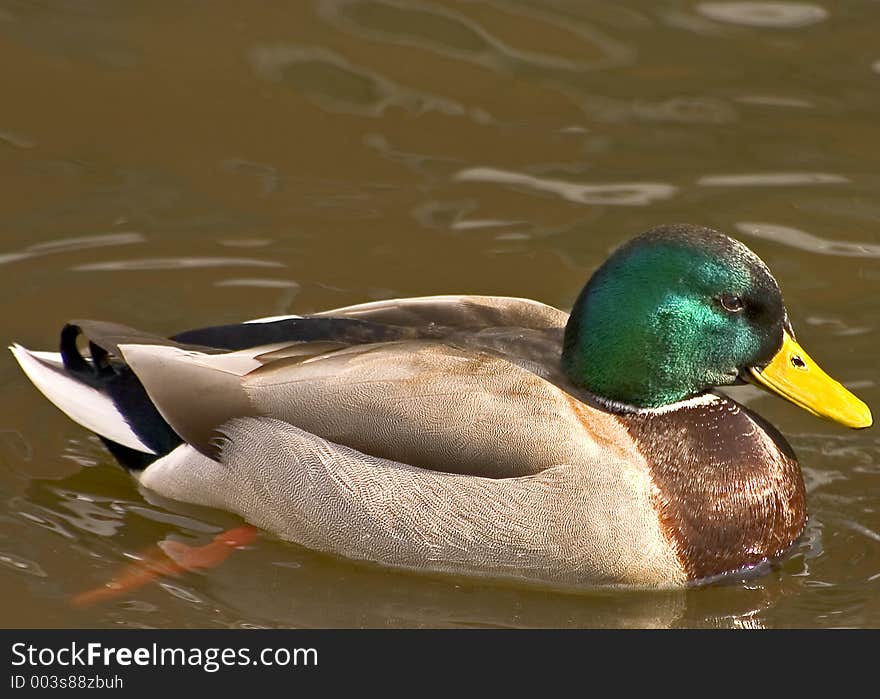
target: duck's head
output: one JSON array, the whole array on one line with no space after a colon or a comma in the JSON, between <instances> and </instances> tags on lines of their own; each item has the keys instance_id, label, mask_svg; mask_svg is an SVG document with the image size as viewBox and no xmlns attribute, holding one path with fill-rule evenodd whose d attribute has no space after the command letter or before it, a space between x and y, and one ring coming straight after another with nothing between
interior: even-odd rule
<instances>
[{"instance_id":1,"label":"duck's head","mask_svg":"<svg viewBox=\"0 0 880 699\"><path fill-rule=\"evenodd\" d=\"M778 284L764 263L742 243L711 229L689 225L658 227L622 245L593 275L575 303L565 333L563 367L571 380L599 397L639 408L658 408L691 397L713 387L748 381L773 391L810 412L854 428L870 427L873 420L868 406L823 372L796 342Z\"/></svg>"}]
</instances>

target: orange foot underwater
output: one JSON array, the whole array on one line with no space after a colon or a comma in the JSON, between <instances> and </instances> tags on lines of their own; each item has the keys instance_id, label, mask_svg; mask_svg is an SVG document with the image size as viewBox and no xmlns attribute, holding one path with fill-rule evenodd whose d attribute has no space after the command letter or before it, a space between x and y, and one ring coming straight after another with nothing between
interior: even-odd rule
<instances>
[{"instance_id":1,"label":"orange foot underwater","mask_svg":"<svg viewBox=\"0 0 880 699\"><path fill-rule=\"evenodd\" d=\"M228 558L232 551L250 544L257 537L258 531L255 527L247 525L220 533L211 542L201 547L192 547L176 541L164 540L144 553L140 560L125 567L114 579L102 586L76 595L72 600L73 606L84 607L109 600L141 587L159 577L178 575L183 572L216 567Z\"/></svg>"}]
</instances>

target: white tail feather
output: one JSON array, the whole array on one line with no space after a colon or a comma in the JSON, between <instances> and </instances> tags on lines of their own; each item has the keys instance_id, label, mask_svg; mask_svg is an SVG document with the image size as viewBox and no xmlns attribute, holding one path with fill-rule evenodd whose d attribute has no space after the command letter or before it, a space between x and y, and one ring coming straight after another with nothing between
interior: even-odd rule
<instances>
[{"instance_id":1,"label":"white tail feather","mask_svg":"<svg viewBox=\"0 0 880 699\"><path fill-rule=\"evenodd\" d=\"M133 431L111 399L97 390L72 378L65 373L60 355L47 352L33 352L18 344L13 344L9 348L26 375L43 395L70 418L84 427L106 438L130 448L149 454L156 454Z\"/></svg>"}]
</instances>

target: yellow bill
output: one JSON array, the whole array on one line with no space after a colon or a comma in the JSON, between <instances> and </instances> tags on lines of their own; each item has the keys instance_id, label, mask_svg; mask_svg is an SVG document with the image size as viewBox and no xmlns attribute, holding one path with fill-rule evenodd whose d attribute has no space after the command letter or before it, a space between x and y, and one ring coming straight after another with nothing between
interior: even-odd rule
<instances>
[{"instance_id":1,"label":"yellow bill","mask_svg":"<svg viewBox=\"0 0 880 699\"><path fill-rule=\"evenodd\" d=\"M817 416L824 417L852 428L864 428L872 425L872 415L868 406L839 383L825 373L788 333L784 332L783 346L767 366L761 369L749 368L753 381Z\"/></svg>"}]
</instances>

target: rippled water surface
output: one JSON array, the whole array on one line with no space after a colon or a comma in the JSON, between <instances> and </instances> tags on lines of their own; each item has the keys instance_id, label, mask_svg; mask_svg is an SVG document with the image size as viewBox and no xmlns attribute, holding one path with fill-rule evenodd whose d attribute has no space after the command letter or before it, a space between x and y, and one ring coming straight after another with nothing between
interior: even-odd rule
<instances>
[{"instance_id":1,"label":"rippled water surface","mask_svg":"<svg viewBox=\"0 0 880 699\"><path fill-rule=\"evenodd\" d=\"M880 411L877 356L880 273L880 59L878 3L330 0L284 3L0 0L0 303L5 341L53 349L61 323L77 316L109 319L161 333L287 312L304 312L394 296L463 292L529 296L567 309L594 267L621 241L658 223L689 220L739 236L769 263L783 288L800 340L823 365ZM748 388L740 396L788 435L805 469L811 519L791 558L759 578L679 592L597 592L574 595L395 573L321 556L264 535L214 570L165 579L88 610L70 606L71 596L107 581L124 563L165 538L199 545L240 521L228 513L171 503L139 489L92 437L43 400L8 357L0 363L0 623L5 626L734 626L880 626L880 438L877 427L852 433Z\"/></svg>"}]
</instances>

